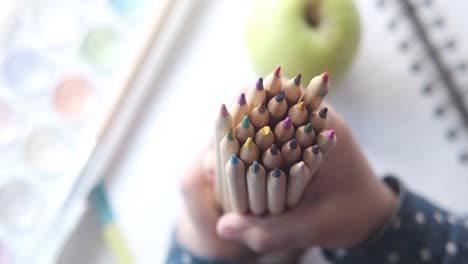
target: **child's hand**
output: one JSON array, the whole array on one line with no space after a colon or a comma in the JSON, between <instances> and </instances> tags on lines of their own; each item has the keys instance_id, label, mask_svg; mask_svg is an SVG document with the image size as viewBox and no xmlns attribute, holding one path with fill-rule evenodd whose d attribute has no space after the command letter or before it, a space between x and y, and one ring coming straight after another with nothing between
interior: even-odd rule
<instances>
[{"instance_id":1,"label":"child's hand","mask_svg":"<svg viewBox=\"0 0 468 264\"><path fill-rule=\"evenodd\" d=\"M215 205L213 184L212 180L214 172L212 166L208 167L203 165L208 163L202 160L210 156L205 154L190 167L182 178L181 184L181 188L186 207L186 212L181 218L178 223L177 230L177 239L182 245L192 252L200 256L211 258L247 258L253 255L251 251L237 242L229 241L220 238L216 233L216 224L221 214ZM209 165L214 162L208 162Z\"/></svg>"},{"instance_id":2,"label":"child's hand","mask_svg":"<svg viewBox=\"0 0 468 264\"><path fill-rule=\"evenodd\" d=\"M381 181L377 179L346 124L336 112L330 109L330 122L329 127L335 129L338 141L336 146L326 157L321 167L305 191L301 201L296 207L278 216L256 217L231 213L222 216L217 225L217 231L222 237L243 243L256 252L268 252L276 250L285 250L315 246L330 247L351 247L359 245L385 224L390 217L397 203L397 198Z\"/></svg>"}]
</instances>

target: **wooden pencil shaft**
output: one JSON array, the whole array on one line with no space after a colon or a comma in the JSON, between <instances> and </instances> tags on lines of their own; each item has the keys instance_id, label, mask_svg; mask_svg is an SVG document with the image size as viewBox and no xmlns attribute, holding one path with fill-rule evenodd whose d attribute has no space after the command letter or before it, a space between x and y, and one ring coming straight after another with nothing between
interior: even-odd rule
<instances>
[{"instance_id":1,"label":"wooden pencil shaft","mask_svg":"<svg viewBox=\"0 0 468 264\"><path fill-rule=\"evenodd\" d=\"M283 171L278 169L274 169L268 174L267 181L267 205L269 213L273 215L277 215L282 213L284 209L285 205L286 191L286 176Z\"/></svg>"},{"instance_id":2,"label":"wooden pencil shaft","mask_svg":"<svg viewBox=\"0 0 468 264\"><path fill-rule=\"evenodd\" d=\"M265 151L262 156L263 166L264 164L265 169L270 170L271 170L277 167L280 167L282 163L282 157L281 152L277 149L276 145L273 145Z\"/></svg>"},{"instance_id":3,"label":"wooden pencil shaft","mask_svg":"<svg viewBox=\"0 0 468 264\"><path fill-rule=\"evenodd\" d=\"M221 169L223 173L220 181L221 187L220 185L222 195L221 199L222 203L222 208L224 212L230 211L230 200L227 188L227 183L225 169L225 165L228 161L232 154L238 154L240 147L239 143L234 137L230 131L228 131L221 141L219 145L220 151L220 162L222 165Z\"/></svg>"},{"instance_id":4,"label":"wooden pencil shaft","mask_svg":"<svg viewBox=\"0 0 468 264\"><path fill-rule=\"evenodd\" d=\"M311 176L316 172L320 165L322 161L323 157L323 155L320 149L317 145L312 146L308 147L303 151L302 158L302 159L307 166L311 175Z\"/></svg>"},{"instance_id":5,"label":"wooden pencil shaft","mask_svg":"<svg viewBox=\"0 0 468 264\"><path fill-rule=\"evenodd\" d=\"M303 149L311 145L315 139L315 134L311 126L312 125L309 125L310 129L308 130L307 131L306 126L302 126L297 129L295 133L295 137L298 143Z\"/></svg>"},{"instance_id":6,"label":"wooden pencil shaft","mask_svg":"<svg viewBox=\"0 0 468 264\"><path fill-rule=\"evenodd\" d=\"M263 166L258 163L259 162L254 162L247 170L247 176L246 174L247 182L247 186L249 203L249 207L251 212L256 215L263 215L266 211L267 207L266 196L267 191L266 190L266 172Z\"/></svg>"},{"instance_id":7,"label":"wooden pencil shaft","mask_svg":"<svg viewBox=\"0 0 468 264\"><path fill-rule=\"evenodd\" d=\"M288 105L293 105L297 103L299 99L302 95L302 90L303 90L302 86L300 82L301 75L299 74L294 78L289 80L284 84L283 89L285 96Z\"/></svg>"},{"instance_id":8,"label":"wooden pencil shaft","mask_svg":"<svg viewBox=\"0 0 468 264\"><path fill-rule=\"evenodd\" d=\"M334 130L326 130L317 135L317 143L323 153L326 154L336 145L337 141L336 136L334 132Z\"/></svg>"},{"instance_id":9,"label":"wooden pencil shaft","mask_svg":"<svg viewBox=\"0 0 468 264\"><path fill-rule=\"evenodd\" d=\"M292 125L289 117L286 118L286 119L276 125L275 128L274 132L277 144L281 145L290 140L294 137L294 132L295 134L294 128Z\"/></svg>"},{"instance_id":10,"label":"wooden pencil shaft","mask_svg":"<svg viewBox=\"0 0 468 264\"><path fill-rule=\"evenodd\" d=\"M236 127L236 137L242 145L246 140L248 139L246 138L252 137L253 138L255 134L255 130L250 121L247 115L245 116L244 116L242 120Z\"/></svg>"},{"instance_id":11,"label":"wooden pencil shaft","mask_svg":"<svg viewBox=\"0 0 468 264\"><path fill-rule=\"evenodd\" d=\"M300 101L300 103L293 105L288 111L288 115L291 119L292 122L295 127L298 127L304 125L308 118L309 113L308 115L307 109L304 103Z\"/></svg>"},{"instance_id":12,"label":"wooden pencil shaft","mask_svg":"<svg viewBox=\"0 0 468 264\"><path fill-rule=\"evenodd\" d=\"M309 183L312 178L312 176L306 164L302 161L296 163L290 168L289 172L289 176L287 184L286 201L286 206L289 208L296 206L299 202L305 190Z\"/></svg>"},{"instance_id":13,"label":"wooden pencil shaft","mask_svg":"<svg viewBox=\"0 0 468 264\"><path fill-rule=\"evenodd\" d=\"M249 117L251 122L254 127L258 129L268 125L270 119L270 115L264 103L265 102L262 102L250 112Z\"/></svg>"},{"instance_id":14,"label":"wooden pencil shaft","mask_svg":"<svg viewBox=\"0 0 468 264\"><path fill-rule=\"evenodd\" d=\"M318 109L311 113L310 118L309 120L312 125L313 128L316 133L319 133L327 128L329 119L327 114L328 110L326 107L324 108Z\"/></svg>"},{"instance_id":15,"label":"wooden pencil shaft","mask_svg":"<svg viewBox=\"0 0 468 264\"><path fill-rule=\"evenodd\" d=\"M249 137L246 141L242 146L240 150L240 157L244 162L247 166L250 166L254 161L258 159L259 155L259 150L255 143L254 143L252 138Z\"/></svg>"},{"instance_id":16,"label":"wooden pencil shaft","mask_svg":"<svg viewBox=\"0 0 468 264\"><path fill-rule=\"evenodd\" d=\"M288 108L286 101L284 99L284 95L282 96L278 94L277 95L269 100L267 107L267 109L270 114L270 122L276 123L277 122L282 119L283 119L287 112Z\"/></svg>"},{"instance_id":17,"label":"wooden pencil shaft","mask_svg":"<svg viewBox=\"0 0 468 264\"><path fill-rule=\"evenodd\" d=\"M266 92L263 85L263 79L259 78L256 83L256 84L251 86L247 91L246 96L246 100L249 105L251 109L255 107L266 100Z\"/></svg>"},{"instance_id":18,"label":"wooden pencil shaft","mask_svg":"<svg viewBox=\"0 0 468 264\"><path fill-rule=\"evenodd\" d=\"M255 133L255 142L260 151L264 151L267 149L274 143L275 137L273 133L270 128L271 127L265 126Z\"/></svg>"},{"instance_id":19,"label":"wooden pencil shaft","mask_svg":"<svg viewBox=\"0 0 468 264\"><path fill-rule=\"evenodd\" d=\"M245 172L245 166L243 162L234 155L225 165L227 180L227 184L230 201L232 207L232 211L239 213L246 213L248 210L248 202L246 181Z\"/></svg>"},{"instance_id":20,"label":"wooden pencil shaft","mask_svg":"<svg viewBox=\"0 0 468 264\"><path fill-rule=\"evenodd\" d=\"M225 198L227 196L224 194L225 190L225 179L224 164L221 160L221 155L220 144L227 131L232 130L232 117L224 104L223 104L220 109L218 116L215 122L215 171L214 184L215 198L217 202L222 208L223 210L227 210Z\"/></svg>"},{"instance_id":21,"label":"wooden pencil shaft","mask_svg":"<svg viewBox=\"0 0 468 264\"><path fill-rule=\"evenodd\" d=\"M293 139L295 143L291 143L292 140L285 143L283 145L281 149L281 153L283 158L283 166L289 167L291 165L297 161L301 158L302 151L299 145L297 144L295 139Z\"/></svg>"},{"instance_id":22,"label":"wooden pencil shaft","mask_svg":"<svg viewBox=\"0 0 468 264\"><path fill-rule=\"evenodd\" d=\"M313 111L317 109L320 105L325 97L328 93L328 75L327 73L326 81L324 81L324 74L317 76L316 76L310 81L309 85L305 88L301 99L306 103L307 108L309 111Z\"/></svg>"},{"instance_id":23,"label":"wooden pencil shaft","mask_svg":"<svg viewBox=\"0 0 468 264\"><path fill-rule=\"evenodd\" d=\"M281 91L282 87L282 81L279 75L279 70L276 75L275 72L273 72L266 76L263 82L264 88L266 92L268 98L266 99L271 98Z\"/></svg>"}]
</instances>

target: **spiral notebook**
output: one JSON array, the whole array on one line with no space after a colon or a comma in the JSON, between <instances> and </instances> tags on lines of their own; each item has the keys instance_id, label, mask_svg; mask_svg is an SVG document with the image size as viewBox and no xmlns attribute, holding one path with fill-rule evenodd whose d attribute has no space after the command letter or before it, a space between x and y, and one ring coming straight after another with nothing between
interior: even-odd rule
<instances>
[{"instance_id":1,"label":"spiral notebook","mask_svg":"<svg viewBox=\"0 0 468 264\"><path fill-rule=\"evenodd\" d=\"M462 10L468 10L468 2L461 0L440 1L418 0L382 0L372 1L358 0L356 3L361 16L362 32L360 49L350 73L347 77L333 92L330 99L350 123L372 164L381 175L391 172L402 178L410 188L428 197L435 202L458 213L468 212L467 194L468 190L468 78L466 66L468 35L468 23Z\"/></svg>"}]
</instances>

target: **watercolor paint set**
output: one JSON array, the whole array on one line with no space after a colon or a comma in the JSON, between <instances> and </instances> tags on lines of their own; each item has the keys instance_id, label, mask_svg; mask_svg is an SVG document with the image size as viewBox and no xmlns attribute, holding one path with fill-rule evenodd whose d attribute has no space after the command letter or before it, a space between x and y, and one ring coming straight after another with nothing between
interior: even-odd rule
<instances>
[{"instance_id":1,"label":"watercolor paint set","mask_svg":"<svg viewBox=\"0 0 468 264\"><path fill-rule=\"evenodd\" d=\"M0 11L0 264L15 263L31 263L47 244L57 222L61 221L61 212L80 178L80 174L115 110L129 88L129 82L136 74L154 39L154 35L169 1L131 0L40 0L18 1L2 0L2 5L7 6Z\"/></svg>"}]
</instances>

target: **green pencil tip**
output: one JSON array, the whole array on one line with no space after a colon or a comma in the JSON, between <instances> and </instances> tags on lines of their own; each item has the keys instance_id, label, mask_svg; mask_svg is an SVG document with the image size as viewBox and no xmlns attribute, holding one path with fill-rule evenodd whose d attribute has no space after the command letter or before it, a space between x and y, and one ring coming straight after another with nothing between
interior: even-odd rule
<instances>
[{"instance_id":1,"label":"green pencil tip","mask_svg":"<svg viewBox=\"0 0 468 264\"><path fill-rule=\"evenodd\" d=\"M312 131L312 126L310 122L308 123L304 126L304 132L309 133Z\"/></svg>"},{"instance_id":2,"label":"green pencil tip","mask_svg":"<svg viewBox=\"0 0 468 264\"><path fill-rule=\"evenodd\" d=\"M248 117L246 114L242 120L241 124L243 128L248 128L250 126L250 122Z\"/></svg>"},{"instance_id":3,"label":"green pencil tip","mask_svg":"<svg viewBox=\"0 0 468 264\"><path fill-rule=\"evenodd\" d=\"M226 133L226 136L229 141L233 141L234 139L234 137L231 131L232 130L228 130Z\"/></svg>"}]
</instances>

